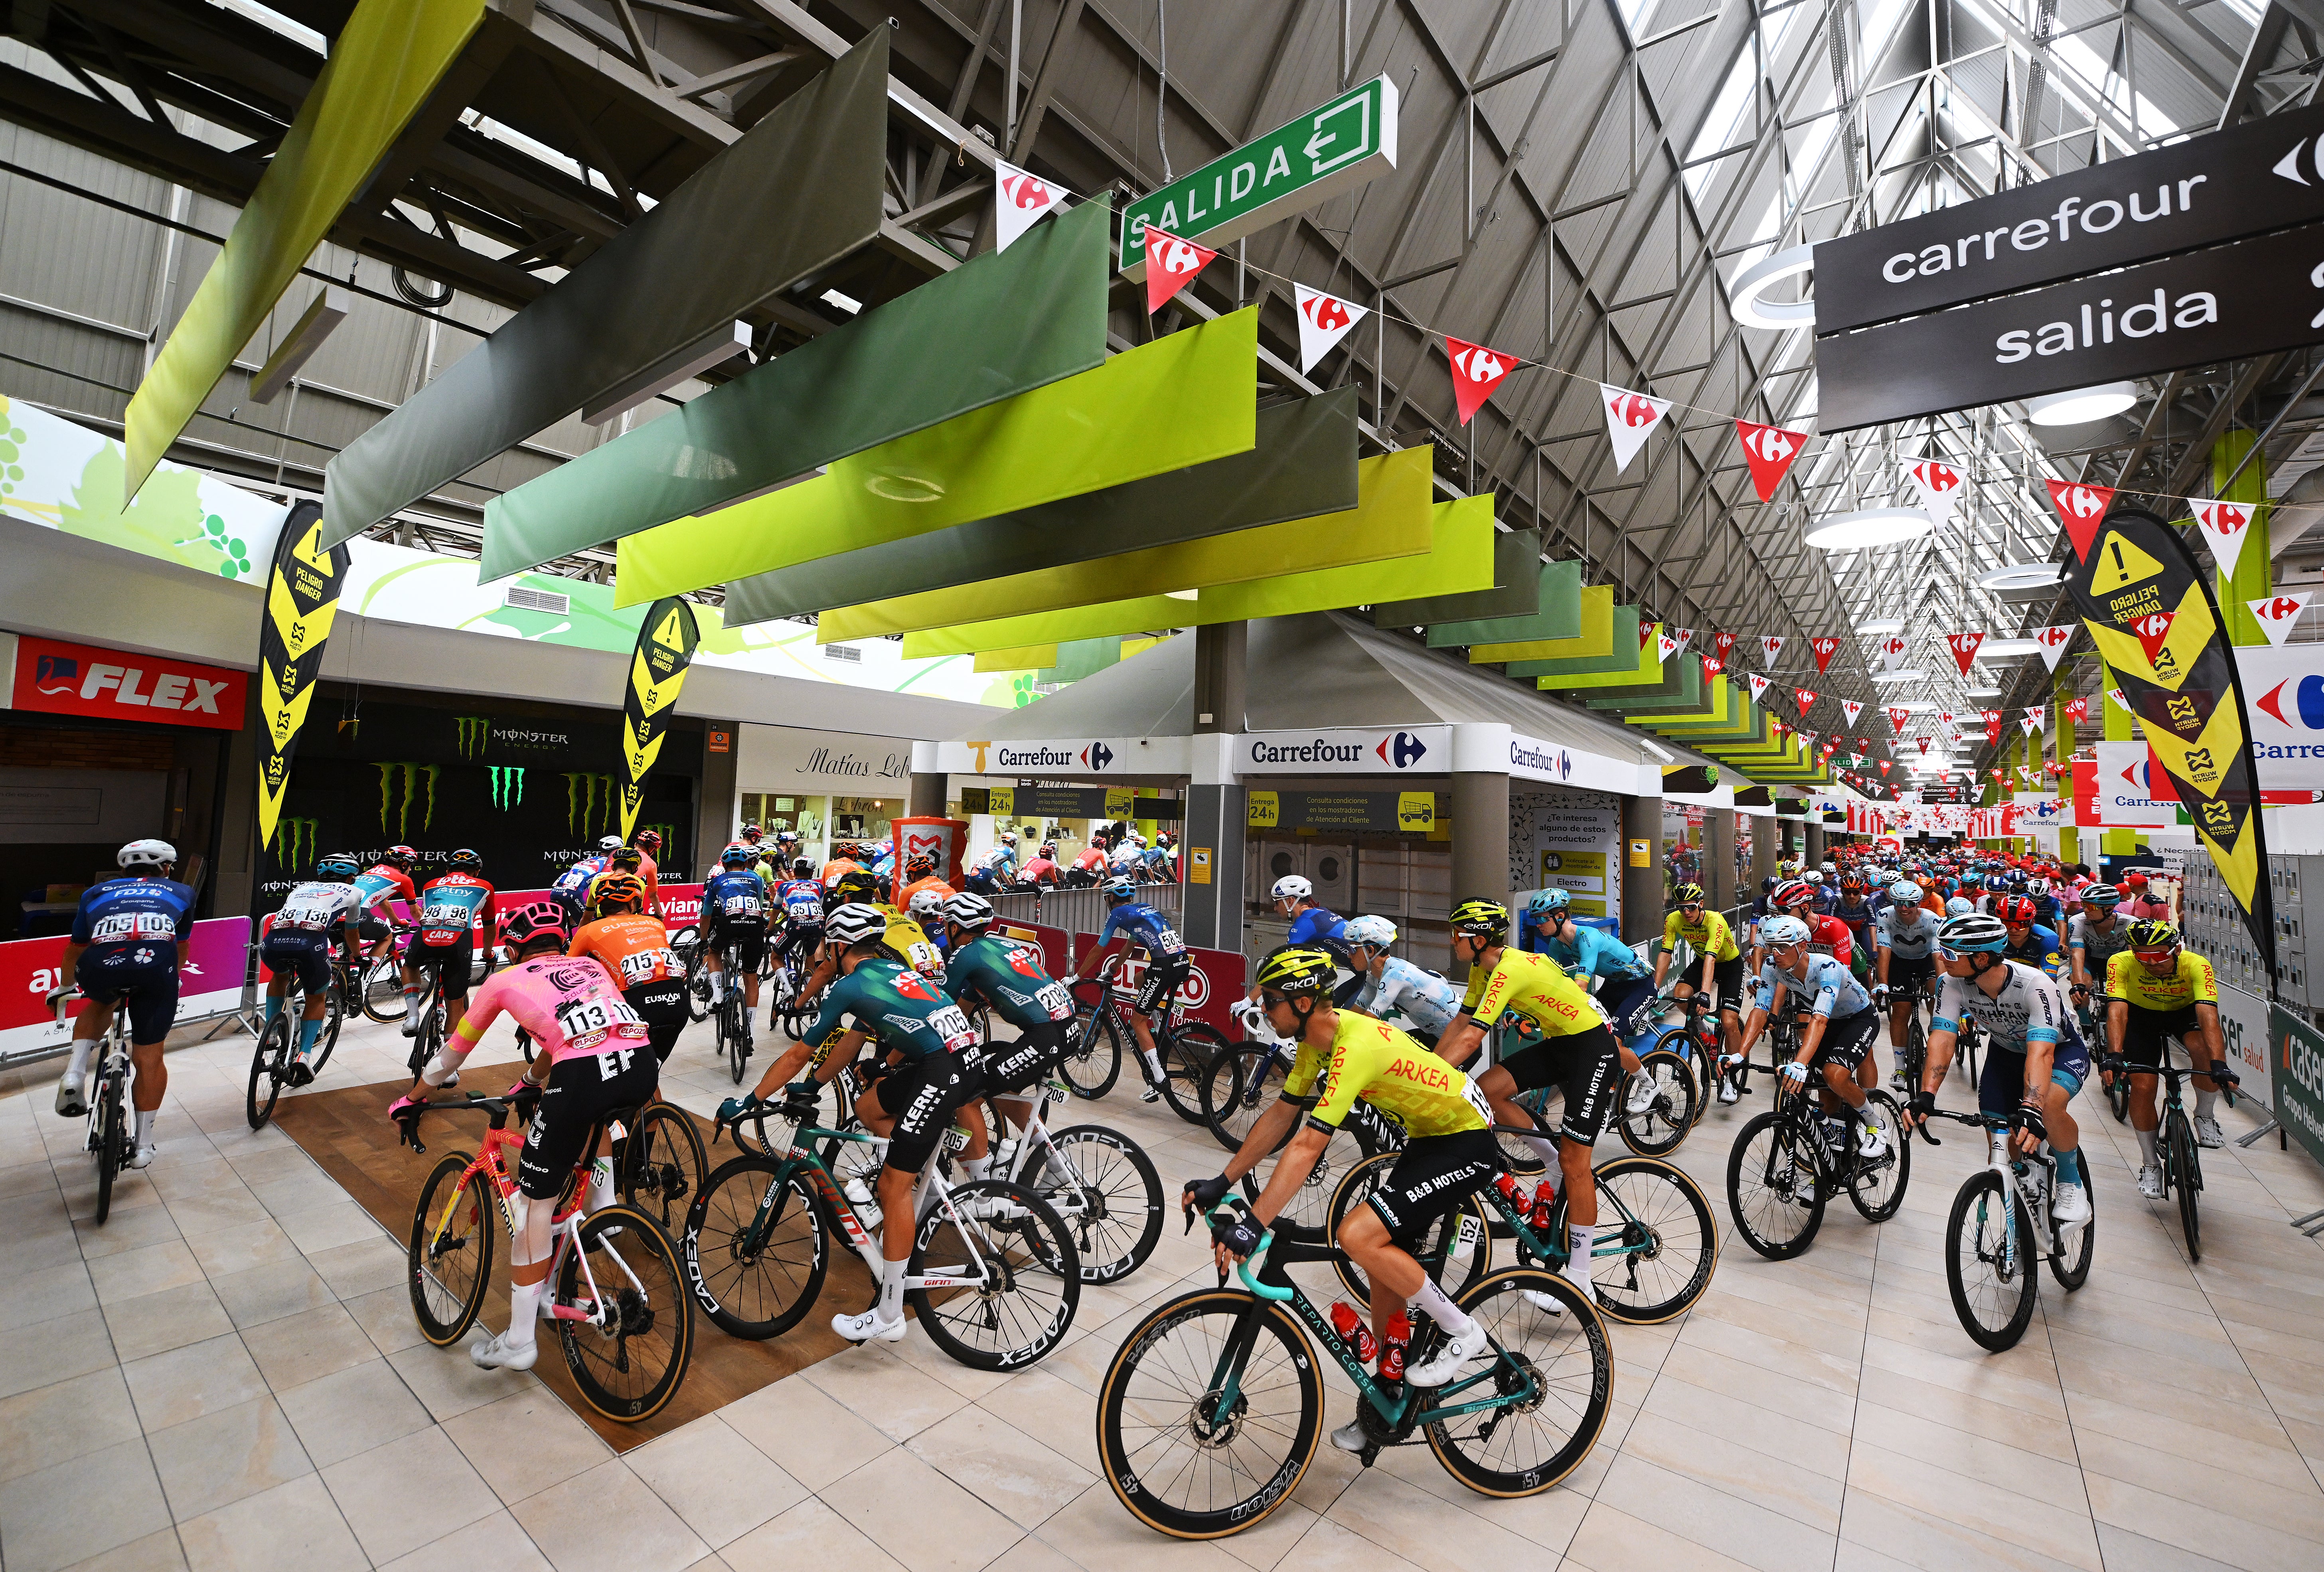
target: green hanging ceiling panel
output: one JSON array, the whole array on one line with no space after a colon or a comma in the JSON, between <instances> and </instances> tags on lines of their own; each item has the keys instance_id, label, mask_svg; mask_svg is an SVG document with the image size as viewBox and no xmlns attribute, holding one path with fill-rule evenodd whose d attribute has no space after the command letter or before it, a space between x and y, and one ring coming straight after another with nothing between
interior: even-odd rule
<instances>
[{"instance_id":1,"label":"green hanging ceiling panel","mask_svg":"<svg viewBox=\"0 0 2324 1572\"><path fill-rule=\"evenodd\" d=\"M1754 707L1738 685L1729 684L1725 691L1727 701L1717 718L1700 722L1684 722L1658 718L1652 722L1653 730L1691 747L1698 746L1694 739L1732 740L1749 734Z\"/></svg>"},{"instance_id":2,"label":"green hanging ceiling panel","mask_svg":"<svg viewBox=\"0 0 2324 1572\"><path fill-rule=\"evenodd\" d=\"M1123 597L1133 586L1108 576L1128 569L1128 554L1229 536L1229 532L1351 509L1358 503L1357 389L1347 388L1259 409L1251 451L937 532L830 556L729 584L726 602L731 621L747 622L914 598L914 606L1000 591L1001 582L1051 573L1092 587L1085 593L1010 608L996 615ZM990 617L953 612L912 626L941 626ZM1178 581L1146 585L1148 591L1186 588L1213 580L1185 575ZM1369 560L1351 554L1334 560Z\"/></svg>"},{"instance_id":3,"label":"green hanging ceiling panel","mask_svg":"<svg viewBox=\"0 0 2324 1572\"><path fill-rule=\"evenodd\" d=\"M1662 680L1652 690L1624 694L1593 694L1583 700L1587 707L1595 710L1646 708L1683 714L1702 710L1708 715L1708 696L1699 662L1676 657L1662 665Z\"/></svg>"},{"instance_id":4,"label":"green hanging ceiling panel","mask_svg":"<svg viewBox=\"0 0 2324 1572\"><path fill-rule=\"evenodd\" d=\"M1584 657L1513 660L1506 664L1507 674L1514 679L1529 679L1549 676L1581 676L1634 670L1632 651L1638 648L1639 613L1636 606L1617 605L1612 608L1609 649L1602 655Z\"/></svg>"},{"instance_id":5,"label":"green hanging ceiling panel","mask_svg":"<svg viewBox=\"0 0 2324 1572\"><path fill-rule=\"evenodd\" d=\"M1542 564L1539 610L1531 615L1428 624L1426 641L1433 649L1484 643L1571 639L1582 634L1582 564L1570 561Z\"/></svg>"},{"instance_id":6,"label":"green hanging ceiling panel","mask_svg":"<svg viewBox=\"0 0 2324 1572\"><path fill-rule=\"evenodd\" d=\"M1097 366L1105 361L1109 208L1102 197L1034 227L1008 251L985 253L698 396L683 406L487 502L481 580L489 581L686 516L710 512L736 499L816 471L842 457Z\"/></svg>"},{"instance_id":7,"label":"green hanging ceiling panel","mask_svg":"<svg viewBox=\"0 0 2324 1572\"><path fill-rule=\"evenodd\" d=\"M979 673L995 673L1024 670L1038 671L1056 666L1058 657L1058 647L1054 643L976 652L972 669Z\"/></svg>"},{"instance_id":8,"label":"green hanging ceiling panel","mask_svg":"<svg viewBox=\"0 0 2324 1572\"><path fill-rule=\"evenodd\" d=\"M1373 607L1373 625L1381 629L1422 628L1431 623L1502 617L1530 617L1541 611L1540 531L1533 528L1498 534L1495 542L1495 589L1468 595L1402 600Z\"/></svg>"},{"instance_id":9,"label":"green hanging ceiling panel","mask_svg":"<svg viewBox=\"0 0 2324 1572\"><path fill-rule=\"evenodd\" d=\"M1257 308L1250 308L1167 336L1113 357L1099 368L1014 397L842 459L825 475L706 516L690 517L626 538L617 546L616 605L632 605L1020 510L1250 450L1255 444Z\"/></svg>"},{"instance_id":10,"label":"green hanging ceiling panel","mask_svg":"<svg viewBox=\"0 0 2324 1572\"><path fill-rule=\"evenodd\" d=\"M1665 681L1656 639L1651 635L1639 643L1635 664L1616 671L1567 675L1540 675L1536 686L1542 691L1588 691L1602 694L1627 689L1659 688ZM1659 632L1661 623L1642 623L1642 629ZM1618 658L1621 651L1618 644L1614 657Z\"/></svg>"},{"instance_id":11,"label":"green hanging ceiling panel","mask_svg":"<svg viewBox=\"0 0 2324 1572\"><path fill-rule=\"evenodd\" d=\"M1612 586L1584 586L1581 593L1581 633L1572 639L1480 644L1470 647L1470 660L1474 665L1534 660L1584 659L1607 657L1614 652L1615 610ZM1630 637L1635 639L1635 621Z\"/></svg>"}]
</instances>

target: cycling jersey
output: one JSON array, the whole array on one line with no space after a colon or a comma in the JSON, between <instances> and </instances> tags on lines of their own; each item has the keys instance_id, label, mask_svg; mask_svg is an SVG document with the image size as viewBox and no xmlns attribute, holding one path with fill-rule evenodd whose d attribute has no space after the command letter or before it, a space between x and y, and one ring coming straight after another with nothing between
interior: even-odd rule
<instances>
[{"instance_id":1,"label":"cycling jersey","mask_svg":"<svg viewBox=\"0 0 2324 1572\"><path fill-rule=\"evenodd\" d=\"M581 859L571 865L552 882L550 893L573 910L578 913L585 907L589 882L608 866L606 859L593 856Z\"/></svg>"},{"instance_id":2,"label":"cycling jersey","mask_svg":"<svg viewBox=\"0 0 2324 1572\"><path fill-rule=\"evenodd\" d=\"M1283 1097L1303 1101L1314 1094L1320 1074L1323 1080L1322 1098L1308 1116L1309 1126L1329 1133L1337 1130L1360 1096L1416 1140L1486 1128L1490 1120L1489 1105L1466 1075L1395 1027L1369 1016L1341 1010L1326 1067L1325 1053L1302 1041L1283 1086Z\"/></svg>"},{"instance_id":3,"label":"cycling jersey","mask_svg":"<svg viewBox=\"0 0 2324 1572\"><path fill-rule=\"evenodd\" d=\"M2083 951L2085 973L2099 983L2104 983L2111 957L2127 950L2129 924L2117 916L2103 930L2097 927L2088 912L2075 915L2069 926L2068 949Z\"/></svg>"},{"instance_id":4,"label":"cycling jersey","mask_svg":"<svg viewBox=\"0 0 2324 1572\"><path fill-rule=\"evenodd\" d=\"M300 934L327 938L339 932L347 917L357 911L363 897L353 882L310 881L295 884L273 917L269 931L271 935Z\"/></svg>"},{"instance_id":5,"label":"cycling jersey","mask_svg":"<svg viewBox=\"0 0 2324 1572\"><path fill-rule=\"evenodd\" d=\"M1780 986L1794 999L1804 1001L1799 1007L1831 1020L1844 1019L1871 1008L1871 997L1843 961L1829 956L1809 953L1804 976L1793 974L1770 960L1761 969L1757 1007L1772 1011L1775 989Z\"/></svg>"},{"instance_id":6,"label":"cycling jersey","mask_svg":"<svg viewBox=\"0 0 2324 1572\"><path fill-rule=\"evenodd\" d=\"M2063 992L2055 980L2035 968L2014 961L2004 961L2009 975L1998 995L1990 997L1970 979L1947 976L1931 1020L1931 1031L1958 1032L1963 1020L1975 1020L1986 1028L1991 1046L2013 1053L2024 1053L2029 1043L2080 1043L2080 1037Z\"/></svg>"},{"instance_id":7,"label":"cycling jersey","mask_svg":"<svg viewBox=\"0 0 2324 1572\"><path fill-rule=\"evenodd\" d=\"M1160 961L1183 955L1187 946L1162 913L1148 905L1130 901L1111 909L1099 936L1100 947L1111 942L1117 934L1123 934L1147 951L1150 958Z\"/></svg>"},{"instance_id":8,"label":"cycling jersey","mask_svg":"<svg viewBox=\"0 0 2324 1572\"><path fill-rule=\"evenodd\" d=\"M1706 955L1721 961L1736 959L1739 951L1734 933L1723 915L1706 908L1699 920L1689 924L1682 911L1672 912L1665 917L1665 949L1673 949L1683 939L1700 955Z\"/></svg>"},{"instance_id":9,"label":"cycling jersey","mask_svg":"<svg viewBox=\"0 0 2324 1572\"><path fill-rule=\"evenodd\" d=\"M1053 860L1037 856L1025 863L1021 870L1021 879L1031 883L1055 885L1061 881L1062 871Z\"/></svg>"},{"instance_id":10,"label":"cycling jersey","mask_svg":"<svg viewBox=\"0 0 2324 1572\"><path fill-rule=\"evenodd\" d=\"M923 890L935 890L942 898L948 898L957 892L947 883L941 878L932 875L911 882L897 892L894 904L899 910L910 911L912 897Z\"/></svg>"},{"instance_id":11,"label":"cycling jersey","mask_svg":"<svg viewBox=\"0 0 2324 1572\"><path fill-rule=\"evenodd\" d=\"M363 910L369 911L396 899L411 904L416 898L413 882L406 872L389 864L382 863L374 866L356 877L352 887L360 893Z\"/></svg>"},{"instance_id":12,"label":"cycling jersey","mask_svg":"<svg viewBox=\"0 0 2324 1572\"><path fill-rule=\"evenodd\" d=\"M2218 1004L2218 996L2213 966L2208 959L2184 948L2179 951L2173 971L2161 978L2152 975L2127 948L2116 953L2107 964L2106 997L2122 999L2137 1008L2169 1013L2188 1008L2197 1003Z\"/></svg>"},{"instance_id":13,"label":"cycling jersey","mask_svg":"<svg viewBox=\"0 0 2324 1572\"><path fill-rule=\"evenodd\" d=\"M820 877L821 885L827 891L835 889L841 878L850 872L865 871L861 864L852 860L839 859L828 862L824 866Z\"/></svg>"},{"instance_id":14,"label":"cycling jersey","mask_svg":"<svg viewBox=\"0 0 2324 1572\"><path fill-rule=\"evenodd\" d=\"M1105 866L1106 855L1103 847L1093 844L1084 847L1075 859L1074 866L1076 869L1091 870Z\"/></svg>"},{"instance_id":15,"label":"cycling jersey","mask_svg":"<svg viewBox=\"0 0 2324 1572\"><path fill-rule=\"evenodd\" d=\"M1843 896L1829 915L1849 929L1854 947L1868 951L1874 947L1880 913L1868 901L1850 907Z\"/></svg>"},{"instance_id":16,"label":"cycling jersey","mask_svg":"<svg viewBox=\"0 0 2324 1572\"><path fill-rule=\"evenodd\" d=\"M657 982L682 979L686 968L669 947L668 932L661 921L645 914L616 914L595 920L579 929L567 953L595 958L613 975L625 992Z\"/></svg>"},{"instance_id":17,"label":"cycling jersey","mask_svg":"<svg viewBox=\"0 0 2324 1572\"><path fill-rule=\"evenodd\" d=\"M174 971L177 962L176 943L190 935L195 891L181 882L160 878L127 877L106 880L90 887L80 899L71 931L70 942L88 947L93 956L109 960L126 951L138 965L149 963Z\"/></svg>"},{"instance_id":18,"label":"cycling jersey","mask_svg":"<svg viewBox=\"0 0 2324 1572\"><path fill-rule=\"evenodd\" d=\"M767 918L768 902L766 887L754 871L723 869L706 881L702 908L705 918L714 927L726 924L763 924Z\"/></svg>"},{"instance_id":19,"label":"cycling jersey","mask_svg":"<svg viewBox=\"0 0 2324 1572\"><path fill-rule=\"evenodd\" d=\"M1311 906L1300 912L1293 920L1285 942L1293 945L1312 945L1325 940L1344 942L1342 936L1346 921L1324 907Z\"/></svg>"},{"instance_id":20,"label":"cycling jersey","mask_svg":"<svg viewBox=\"0 0 2324 1572\"><path fill-rule=\"evenodd\" d=\"M553 1062L645 1045L649 1030L623 998L613 976L596 960L553 954L532 957L494 972L479 987L456 1030L461 1053L473 1048L497 1016L506 1012L532 1038L537 1052Z\"/></svg>"},{"instance_id":21,"label":"cycling jersey","mask_svg":"<svg viewBox=\"0 0 2324 1572\"><path fill-rule=\"evenodd\" d=\"M414 903L419 914L417 942L429 945L450 945L469 941L474 924L481 917L484 924L484 942L488 946L498 938L498 916L495 892L490 883L466 872L455 871L438 877L423 887Z\"/></svg>"},{"instance_id":22,"label":"cycling jersey","mask_svg":"<svg viewBox=\"0 0 2324 1572\"><path fill-rule=\"evenodd\" d=\"M659 891L657 863L654 859L641 852L639 873L647 888L646 911L658 918L665 917L665 914Z\"/></svg>"},{"instance_id":23,"label":"cycling jersey","mask_svg":"<svg viewBox=\"0 0 2324 1572\"><path fill-rule=\"evenodd\" d=\"M1586 989L1549 957L1504 947L1499 962L1488 973L1482 967L1472 967L1462 1007L1480 1026L1489 1027L1507 1014L1514 1013L1533 1021L1545 1036L1572 1035L1598 1029L1605 1024Z\"/></svg>"},{"instance_id":24,"label":"cycling jersey","mask_svg":"<svg viewBox=\"0 0 2324 1572\"><path fill-rule=\"evenodd\" d=\"M820 885L811 879L794 879L782 882L775 887L773 896L775 904L779 906L787 922L795 927L819 928L824 924L825 912Z\"/></svg>"},{"instance_id":25,"label":"cycling jersey","mask_svg":"<svg viewBox=\"0 0 2324 1572\"><path fill-rule=\"evenodd\" d=\"M1631 946L1600 930L1578 925L1572 942L1545 936L1543 952L1563 967L1607 979L1643 978L1650 974Z\"/></svg>"},{"instance_id":26,"label":"cycling jersey","mask_svg":"<svg viewBox=\"0 0 2324 1572\"><path fill-rule=\"evenodd\" d=\"M1441 1036L1461 1007L1462 991L1447 979L1400 958L1388 957L1378 977L1368 976L1351 1006L1356 1010L1383 1021L1399 1014L1424 1032Z\"/></svg>"},{"instance_id":27,"label":"cycling jersey","mask_svg":"<svg viewBox=\"0 0 2324 1572\"><path fill-rule=\"evenodd\" d=\"M1023 1029L1074 1018L1074 1004L1065 986L1047 977L1037 948L989 933L954 950L948 958L944 985L946 993L964 1005L982 1000L1004 1023Z\"/></svg>"},{"instance_id":28,"label":"cycling jersey","mask_svg":"<svg viewBox=\"0 0 2324 1572\"><path fill-rule=\"evenodd\" d=\"M1854 936L1848 925L1835 915L1820 915L1805 919L1810 929L1809 948L1811 954L1836 959L1843 967L1853 967L1855 949Z\"/></svg>"},{"instance_id":29,"label":"cycling jersey","mask_svg":"<svg viewBox=\"0 0 2324 1572\"><path fill-rule=\"evenodd\" d=\"M912 968L881 956L865 960L827 990L817 1019L806 1034L806 1041L825 1043L848 1020L914 1062L934 1054L956 1053L967 1058L981 1040L964 1013L944 989Z\"/></svg>"},{"instance_id":30,"label":"cycling jersey","mask_svg":"<svg viewBox=\"0 0 2324 1572\"><path fill-rule=\"evenodd\" d=\"M1904 908L1893 906L1881 914L1877 928L1877 946L1888 950L1895 960L1924 961L1932 955L1939 923L1921 906ZM1904 919L1909 913L1914 918L1907 924Z\"/></svg>"},{"instance_id":31,"label":"cycling jersey","mask_svg":"<svg viewBox=\"0 0 2324 1572\"><path fill-rule=\"evenodd\" d=\"M2038 924L2030 926L2024 944L2007 944L2003 952L2005 959L2036 968L2053 977L2060 975L2062 969L2062 955L2057 934L2051 929Z\"/></svg>"}]
</instances>

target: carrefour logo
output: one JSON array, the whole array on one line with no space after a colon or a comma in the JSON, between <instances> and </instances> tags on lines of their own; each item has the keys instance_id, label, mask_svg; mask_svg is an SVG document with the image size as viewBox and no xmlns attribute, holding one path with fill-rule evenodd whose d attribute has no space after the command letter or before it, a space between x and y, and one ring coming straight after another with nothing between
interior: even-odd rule
<instances>
[{"instance_id":1,"label":"carrefour logo","mask_svg":"<svg viewBox=\"0 0 2324 1572\"><path fill-rule=\"evenodd\" d=\"M1374 750L1383 760L1397 769L1406 768L1426 753L1426 747L1420 740L1407 732L1399 731L1381 741Z\"/></svg>"},{"instance_id":2,"label":"carrefour logo","mask_svg":"<svg viewBox=\"0 0 2324 1572\"><path fill-rule=\"evenodd\" d=\"M1095 770L1102 771L1110 766L1116 755L1103 743L1100 741L1093 743L1081 751L1080 759L1085 766Z\"/></svg>"}]
</instances>

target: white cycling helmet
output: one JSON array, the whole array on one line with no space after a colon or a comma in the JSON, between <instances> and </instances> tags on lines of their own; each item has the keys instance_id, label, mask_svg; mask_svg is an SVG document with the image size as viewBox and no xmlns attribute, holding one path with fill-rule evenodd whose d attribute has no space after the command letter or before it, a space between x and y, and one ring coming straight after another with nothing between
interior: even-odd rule
<instances>
[{"instance_id":1,"label":"white cycling helmet","mask_svg":"<svg viewBox=\"0 0 2324 1572\"><path fill-rule=\"evenodd\" d=\"M1803 882L1812 886L1821 884L1823 877L1822 873L1815 869L1808 869L1800 876Z\"/></svg>"},{"instance_id":2,"label":"white cycling helmet","mask_svg":"<svg viewBox=\"0 0 2324 1572\"><path fill-rule=\"evenodd\" d=\"M148 838L132 841L122 847L116 854L117 865L124 869L171 866L177 861L177 854L172 845L161 840Z\"/></svg>"},{"instance_id":3,"label":"white cycling helmet","mask_svg":"<svg viewBox=\"0 0 2324 1572\"><path fill-rule=\"evenodd\" d=\"M840 906L826 918L825 933L830 941L844 948L883 934L886 927L886 917L872 905L858 902Z\"/></svg>"},{"instance_id":4,"label":"white cycling helmet","mask_svg":"<svg viewBox=\"0 0 2324 1572\"><path fill-rule=\"evenodd\" d=\"M986 898L973 891L964 891L953 896L943 903L943 915L950 922L963 928L976 928L989 925L993 919L993 908Z\"/></svg>"},{"instance_id":5,"label":"white cycling helmet","mask_svg":"<svg viewBox=\"0 0 2324 1572\"><path fill-rule=\"evenodd\" d=\"M1397 942L1397 929L1389 920L1381 916L1366 915L1358 916L1346 924L1342 935L1343 942L1376 951L1384 950Z\"/></svg>"},{"instance_id":6,"label":"white cycling helmet","mask_svg":"<svg viewBox=\"0 0 2324 1572\"><path fill-rule=\"evenodd\" d=\"M1919 886L1911 880L1900 879L1888 887L1887 893L1893 902L1902 905L1918 905L1923 894Z\"/></svg>"},{"instance_id":7,"label":"white cycling helmet","mask_svg":"<svg viewBox=\"0 0 2324 1572\"><path fill-rule=\"evenodd\" d=\"M1272 886L1271 896L1272 900L1304 900L1313 897L1313 885L1304 877L1294 875L1281 878Z\"/></svg>"},{"instance_id":8,"label":"white cycling helmet","mask_svg":"<svg viewBox=\"0 0 2324 1572\"><path fill-rule=\"evenodd\" d=\"M945 897L934 888L924 888L913 894L908 904L909 914L916 919L936 916L942 913Z\"/></svg>"},{"instance_id":9,"label":"white cycling helmet","mask_svg":"<svg viewBox=\"0 0 2324 1572\"><path fill-rule=\"evenodd\" d=\"M1778 916L1764 920L1760 925L1760 937L1763 942L1771 947L1784 947L1805 942L1810 939L1810 931L1806 924L1794 917Z\"/></svg>"}]
</instances>

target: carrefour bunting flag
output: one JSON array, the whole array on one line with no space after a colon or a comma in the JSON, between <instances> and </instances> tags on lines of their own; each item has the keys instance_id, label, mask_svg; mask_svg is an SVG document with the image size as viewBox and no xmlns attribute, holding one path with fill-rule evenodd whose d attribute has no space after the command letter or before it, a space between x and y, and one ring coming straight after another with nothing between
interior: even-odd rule
<instances>
[{"instance_id":1,"label":"carrefour bunting flag","mask_svg":"<svg viewBox=\"0 0 2324 1572\"><path fill-rule=\"evenodd\" d=\"M641 806L643 780L656 760L699 637L698 624L689 603L681 597L667 597L654 602L642 622L623 700L622 779L620 788L622 837L625 842L631 838Z\"/></svg>"},{"instance_id":2,"label":"carrefour bunting flag","mask_svg":"<svg viewBox=\"0 0 2324 1572\"><path fill-rule=\"evenodd\" d=\"M263 727L260 765L260 844L272 844L288 784L290 757L311 701L350 559L346 546L322 547L319 503L300 502L283 523L270 575L261 629L258 694Z\"/></svg>"}]
</instances>

